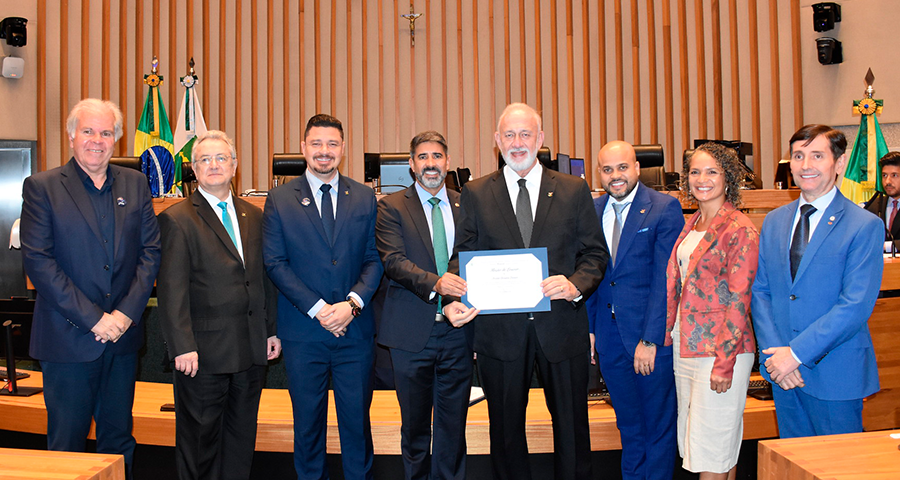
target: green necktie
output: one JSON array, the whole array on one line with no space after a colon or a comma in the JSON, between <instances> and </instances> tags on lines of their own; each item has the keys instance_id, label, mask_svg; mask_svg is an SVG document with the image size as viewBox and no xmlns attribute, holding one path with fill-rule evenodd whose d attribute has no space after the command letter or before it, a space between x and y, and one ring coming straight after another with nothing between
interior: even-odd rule
<instances>
[{"instance_id":1,"label":"green necktie","mask_svg":"<svg viewBox=\"0 0 900 480\"><path fill-rule=\"evenodd\" d=\"M227 207L227 202L223 201L216 204L222 211L222 221L226 230L235 246L237 248L237 244L232 221L229 213Z\"/></svg>"},{"instance_id":2,"label":"green necktie","mask_svg":"<svg viewBox=\"0 0 900 480\"><path fill-rule=\"evenodd\" d=\"M427 201L432 205L433 246L435 254L435 260L438 276L442 276L447 270L449 259L446 233L443 215L439 205L441 201L438 197L433 197Z\"/></svg>"}]
</instances>

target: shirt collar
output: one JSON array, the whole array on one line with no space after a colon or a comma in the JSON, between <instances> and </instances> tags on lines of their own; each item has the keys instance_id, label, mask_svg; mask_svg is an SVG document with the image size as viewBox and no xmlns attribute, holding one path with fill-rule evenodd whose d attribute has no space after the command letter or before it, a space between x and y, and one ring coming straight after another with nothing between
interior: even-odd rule
<instances>
[{"instance_id":1,"label":"shirt collar","mask_svg":"<svg viewBox=\"0 0 900 480\"><path fill-rule=\"evenodd\" d=\"M316 176L311 174L307 174L303 176L305 176L309 184L311 190L314 195L320 192L320 187L327 182L324 182ZM332 192L337 192L339 182L340 174L338 173L327 183L332 186Z\"/></svg>"},{"instance_id":2,"label":"shirt collar","mask_svg":"<svg viewBox=\"0 0 900 480\"><path fill-rule=\"evenodd\" d=\"M503 173L505 180L508 185L515 185L517 188L517 183L520 178L525 178L527 183L539 186L541 185L543 166L537 161L536 164L525 177L522 177L508 165L504 165L503 169Z\"/></svg>"},{"instance_id":3,"label":"shirt collar","mask_svg":"<svg viewBox=\"0 0 900 480\"><path fill-rule=\"evenodd\" d=\"M81 167L73 157L71 161L75 168L77 174L86 188L102 191L108 187L110 187L113 181L113 176L109 165L107 166L106 175L106 179L102 187L98 189L95 187L93 180Z\"/></svg>"},{"instance_id":4,"label":"shirt collar","mask_svg":"<svg viewBox=\"0 0 900 480\"><path fill-rule=\"evenodd\" d=\"M422 187L418 182L415 182L416 190L421 203L430 206L429 199L433 197L437 197L443 202L449 204L449 198L445 186L442 186L441 190L437 194L433 195Z\"/></svg>"},{"instance_id":5,"label":"shirt collar","mask_svg":"<svg viewBox=\"0 0 900 480\"><path fill-rule=\"evenodd\" d=\"M827 193L818 198L812 202L807 202L801 192L800 198L800 202L798 206L802 206L806 204L812 204L816 209L816 211L824 211L831 203L834 199L836 195L837 191L837 187L833 186L831 190Z\"/></svg>"},{"instance_id":6,"label":"shirt collar","mask_svg":"<svg viewBox=\"0 0 900 480\"><path fill-rule=\"evenodd\" d=\"M218 204L222 201L218 197L204 190L202 186L198 186L197 190L206 200L212 207L218 208ZM229 207L233 207L233 199L231 191L229 190L227 199L223 201L225 201Z\"/></svg>"}]
</instances>

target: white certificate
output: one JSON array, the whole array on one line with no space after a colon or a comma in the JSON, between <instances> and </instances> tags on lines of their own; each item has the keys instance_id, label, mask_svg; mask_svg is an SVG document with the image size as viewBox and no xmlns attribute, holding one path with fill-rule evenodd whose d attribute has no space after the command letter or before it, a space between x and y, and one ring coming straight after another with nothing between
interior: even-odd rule
<instances>
[{"instance_id":1,"label":"white certificate","mask_svg":"<svg viewBox=\"0 0 900 480\"><path fill-rule=\"evenodd\" d=\"M461 277L467 282L467 292L461 299L468 306L477 308L484 314L550 311L550 299L544 296L540 284L548 275L546 247L539 248L460 252L459 256Z\"/></svg>"}]
</instances>

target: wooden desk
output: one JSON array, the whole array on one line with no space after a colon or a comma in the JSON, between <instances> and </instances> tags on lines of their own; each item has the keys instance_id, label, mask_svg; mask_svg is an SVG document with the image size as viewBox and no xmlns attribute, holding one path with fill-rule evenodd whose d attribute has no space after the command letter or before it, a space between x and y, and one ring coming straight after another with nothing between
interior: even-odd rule
<instances>
[{"instance_id":1,"label":"wooden desk","mask_svg":"<svg viewBox=\"0 0 900 480\"><path fill-rule=\"evenodd\" d=\"M900 440L890 438L889 434L900 432L895 430L852 434L761 441L758 446L758 480L817 480L821 479L838 480L895 480L900 478Z\"/></svg>"},{"instance_id":2,"label":"wooden desk","mask_svg":"<svg viewBox=\"0 0 900 480\"><path fill-rule=\"evenodd\" d=\"M12 480L24 480L28 479L43 480L59 479L82 480L125 480L124 463L124 457L120 455L64 452L0 448L0 467L3 479Z\"/></svg>"},{"instance_id":3,"label":"wooden desk","mask_svg":"<svg viewBox=\"0 0 900 480\"><path fill-rule=\"evenodd\" d=\"M133 433L138 443L163 446L174 446L175 424L174 412L159 412L161 404L173 402L172 385L137 381L135 396ZM293 452L293 430L290 398L287 390L267 389L261 394L256 451ZM400 411L394 391L375 391L370 412L375 454L400 455ZM40 434L46 434L46 413L43 394L30 397L0 397L0 429ZM548 453L553 451L551 422L541 389L531 389L526 425L529 448L532 453ZM613 409L607 404L597 401L589 404L588 410L593 450L615 450L621 447ZM744 416L744 439L772 438L778 436L773 403L748 398ZM489 454L488 414L486 401L469 408L467 427L468 454ZM337 425L333 398L329 398L327 448L328 453L340 453ZM23 386L42 386L41 372L32 372L32 377L18 381ZM94 438L93 426L89 437Z\"/></svg>"}]
</instances>

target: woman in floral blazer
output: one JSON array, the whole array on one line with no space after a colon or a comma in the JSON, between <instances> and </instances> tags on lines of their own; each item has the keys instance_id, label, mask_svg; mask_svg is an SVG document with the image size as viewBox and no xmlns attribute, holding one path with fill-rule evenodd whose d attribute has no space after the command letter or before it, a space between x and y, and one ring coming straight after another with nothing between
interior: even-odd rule
<instances>
[{"instance_id":1,"label":"woman in floral blazer","mask_svg":"<svg viewBox=\"0 0 900 480\"><path fill-rule=\"evenodd\" d=\"M697 148L684 167L682 192L688 200L698 202L699 209L686 224L671 255L667 270L668 307L666 345L674 345L674 363L678 404L678 445L685 469L701 473L700 479L733 478L742 437L744 404L755 351L755 344L749 316L751 289L756 273L758 258L758 231L746 216L734 207L740 204L740 189L743 173L734 151L710 142Z\"/></svg>"}]
</instances>

